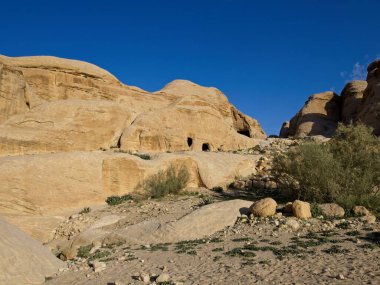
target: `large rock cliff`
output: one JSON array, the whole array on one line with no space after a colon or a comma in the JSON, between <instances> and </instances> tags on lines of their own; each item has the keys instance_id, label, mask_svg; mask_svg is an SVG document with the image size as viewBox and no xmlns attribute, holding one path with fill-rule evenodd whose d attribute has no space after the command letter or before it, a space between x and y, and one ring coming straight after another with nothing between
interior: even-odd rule
<instances>
[{"instance_id":1,"label":"large rock cliff","mask_svg":"<svg viewBox=\"0 0 380 285\"><path fill-rule=\"evenodd\" d=\"M298 113L291 119L289 123L285 122L280 131L280 137L292 137L299 138L309 136L321 135L327 137L334 135L337 126L340 121L346 124L353 122L361 122L373 128L376 135L380 135L380 59L368 65L368 74L366 82L357 80L347 83L339 96L331 92L325 92L311 96Z\"/></svg>"}]
</instances>

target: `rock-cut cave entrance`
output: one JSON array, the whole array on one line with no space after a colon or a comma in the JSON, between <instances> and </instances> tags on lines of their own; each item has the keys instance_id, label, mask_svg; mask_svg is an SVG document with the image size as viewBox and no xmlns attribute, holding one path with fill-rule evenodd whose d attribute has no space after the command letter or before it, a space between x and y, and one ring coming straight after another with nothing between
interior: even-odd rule
<instances>
[{"instance_id":1,"label":"rock-cut cave entrance","mask_svg":"<svg viewBox=\"0 0 380 285\"><path fill-rule=\"evenodd\" d=\"M250 135L250 131L248 130L238 130L237 132L242 135L249 137L252 137Z\"/></svg>"},{"instance_id":2,"label":"rock-cut cave entrance","mask_svg":"<svg viewBox=\"0 0 380 285\"><path fill-rule=\"evenodd\" d=\"M187 138L187 143L188 147L191 147L193 144L193 139L190 137Z\"/></svg>"},{"instance_id":3,"label":"rock-cut cave entrance","mask_svg":"<svg viewBox=\"0 0 380 285\"><path fill-rule=\"evenodd\" d=\"M208 143L203 143L202 146L202 151L210 151L210 148Z\"/></svg>"}]
</instances>

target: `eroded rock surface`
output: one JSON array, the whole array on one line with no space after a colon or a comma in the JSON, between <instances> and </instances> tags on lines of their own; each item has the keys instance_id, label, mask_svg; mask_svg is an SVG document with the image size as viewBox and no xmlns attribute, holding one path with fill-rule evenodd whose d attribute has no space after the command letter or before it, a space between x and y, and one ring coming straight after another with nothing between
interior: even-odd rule
<instances>
[{"instance_id":1,"label":"eroded rock surface","mask_svg":"<svg viewBox=\"0 0 380 285\"><path fill-rule=\"evenodd\" d=\"M49 276L58 271L57 269L66 267L66 264L55 257L50 251L37 241L31 238L14 226L9 224L0 217L0 250L1 254L0 265L0 284L28 284L32 285L37 284L41 284L45 281L45 277Z\"/></svg>"},{"instance_id":2,"label":"eroded rock surface","mask_svg":"<svg viewBox=\"0 0 380 285\"><path fill-rule=\"evenodd\" d=\"M0 117L0 146L0 155L16 155L26 153L39 153L78 150L96 150L102 147L120 146L123 150L142 151L215 150L219 149L230 150L254 146L257 142L253 138L265 138L265 134L257 121L239 112L217 88L203 87L186 80L176 80L165 86L162 90L152 93L147 92L139 88L124 85L108 72L94 65L84 62L53 57L27 57L13 58L0 56L0 109L2 113Z\"/></svg>"}]
</instances>

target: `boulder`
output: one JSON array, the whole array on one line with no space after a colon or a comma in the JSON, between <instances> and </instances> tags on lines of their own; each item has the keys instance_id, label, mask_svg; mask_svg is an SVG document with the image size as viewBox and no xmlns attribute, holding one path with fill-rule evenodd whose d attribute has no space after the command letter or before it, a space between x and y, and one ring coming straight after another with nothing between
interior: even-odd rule
<instances>
[{"instance_id":1,"label":"boulder","mask_svg":"<svg viewBox=\"0 0 380 285\"><path fill-rule=\"evenodd\" d=\"M341 118L340 115L340 105L341 101L338 95L331 91L317 94L311 96L299 112L290 120L288 134L289 137L301 138L307 136L321 135L327 137L331 137L335 132L337 125Z\"/></svg>"},{"instance_id":2,"label":"boulder","mask_svg":"<svg viewBox=\"0 0 380 285\"><path fill-rule=\"evenodd\" d=\"M360 220L369 224L372 224L376 222L376 216L375 216L371 214L369 215L368 215L360 217Z\"/></svg>"},{"instance_id":3,"label":"boulder","mask_svg":"<svg viewBox=\"0 0 380 285\"><path fill-rule=\"evenodd\" d=\"M344 209L338 205L334 203L327 203L323 204L320 204L318 205L322 212L324 216L329 217L340 218L344 217L345 213Z\"/></svg>"},{"instance_id":4,"label":"boulder","mask_svg":"<svg viewBox=\"0 0 380 285\"><path fill-rule=\"evenodd\" d=\"M357 216L367 216L371 215L370 211L365 207L363 206L354 206L353 211L354 215Z\"/></svg>"},{"instance_id":5,"label":"boulder","mask_svg":"<svg viewBox=\"0 0 380 285\"><path fill-rule=\"evenodd\" d=\"M45 281L45 277L50 276L57 272L61 268L67 267L64 263L55 257L50 251L37 241L28 236L19 229L0 218L0 252L1 256L0 263L0 284L29 284L27 285L41 284Z\"/></svg>"},{"instance_id":6,"label":"boulder","mask_svg":"<svg viewBox=\"0 0 380 285\"><path fill-rule=\"evenodd\" d=\"M276 211L277 204L275 200L271 198L264 198L254 203L250 206L250 210L253 215L255 216L262 217L266 217L275 215Z\"/></svg>"},{"instance_id":7,"label":"boulder","mask_svg":"<svg viewBox=\"0 0 380 285\"><path fill-rule=\"evenodd\" d=\"M301 201L299 200L295 200L292 204L292 208L293 214L295 217L304 219L305 218L312 218L310 205L308 202Z\"/></svg>"}]
</instances>

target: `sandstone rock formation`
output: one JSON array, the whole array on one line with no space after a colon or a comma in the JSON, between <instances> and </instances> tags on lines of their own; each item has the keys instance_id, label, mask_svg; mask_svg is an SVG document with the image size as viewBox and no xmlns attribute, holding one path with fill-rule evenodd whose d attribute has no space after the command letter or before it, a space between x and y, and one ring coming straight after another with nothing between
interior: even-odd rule
<instances>
[{"instance_id":1,"label":"sandstone rock formation","mask_svg":"<svg viewBox=\"0 0 380 285\"><path fill-rule=\"evenodd\" d=\"M100 148L120 147L125 150L159 151L237 149L255 146L256 142L253 138L264 138L265 134L257 121L239 112L218 89L203 87L185 80L175 80L159 91L150 93L138 88L124 85L108 72L94 65L78 61L51 57L27 57L13 58L0 56L0 108L1 112L0 121L0 155L11 155L78 150L96 150Z\"/></svg>"},{"instance_id":2,"label":"sandstone rock formation","mask_svg":"<svg viewBox=\"0 0 380 285\"><path fill-rule=\"evenodd\" d=\"M166 223L161 223L155 219L147 220L140 223L117 229L112 229L110 226L117 223L122 217L109 216L98 222L85 231L81 233L68 243L67 248L63 250L64 255L69 258L76 257L77 249L81 246L91 244L102 243L106 240L117 240L132 244L141 244L170 243L188 240L192 240L204 238L235 224L238 217L249 214L250 201L240 200L231 200L229 201L219 202L204 206L175 221Z\"/></svg>"},{"instance_id":3,"label":"sandstone rock formation","mask_svg":"<svg viewBox=\"0 0 380 285\"><path fill-rule=\"evenodd\" d=\"M367 81L353 81L348 83L347 83L341 93L342 101L342 122L346 124L357 121L357 115L360 110L363 97L363 93L367 86Z\"/></svg>"},{"instance_id":4,"label":"sandstone rock formation","mask_svg":"<svg viewBox=\"0 0 380 285\"><path fill-rule=\"evenodd\" d=\"M368 65L368 69L367 81L368 85L364 92L362 104L357 116L357 119L374 129L374 133L379 136L380 134L380 59Z\"/></svg>"},{"instance_id":5,"label":"sandstone rock formation","mask_svg":"<svg viewBox=\"0 0 380 285\"><path fill-rule=\"evenodd\" d=\"M41 284L45 281L45 277L49 276L58 271L57 269L67 267L64 263L58 259L46 248L43 245L29 237L19 229L7 223L0 217L0 250L1 254L0 265L0 284L29 284L27 285Z\"/></svg>"},{"instance_id":6,"label":"sandstone rock formation","mask_svg":"<svg viewBox=\"0 0 380 285\"><path fill-rule=\"evenodd\" d=\"M135 190L137 185L146 177L171 165L186 165L190 172L191 178L188 186L205 187L224 186L230 183L236 175L252 174L257 156L245 157L231 154L197 153L193 151L233 150L254 147L259 139L266 137L257 121L239 112L217 88L203 87L185 80L175 80L156 92L151 93L122 83L110 73L94 65L84 62L47 56L14 58L0 55L0 178L0 213L8 220L42 241L47 241L53 235L52 230L69 212L95 204L104 203L106 196L124 194ZM156 154L150 162L126 153L131 152L187 152Z\"/></svg>"},{"instance_id":7,"label":"sandstone rock formation","mask_svg":"<svg viewBox=\"0 0 380 285\"><path fill-rule=\"evenodd\" d=\"M312 136L321 135L327 137L331 137L334 133L337 125L340 121L346 124L350 123L361 122L368 126L373 127L375 135L380 135L380 60L376 60L368 66L368 73L366 82L357 80L347 83L339 96L330 92L321 93L311 96L302 109L291 119L290 123L285 122L280 131L280 137L284 138L289 137L301 138L305 136Z\"/></svg>"},{"instance_id":8,"label":"sandstone rock formation","mask_svg":"<svg viewBox=\"0 0 380 285\"><path fill-rule=\"evenodd\" d=\"M7 220L17 225L34 237L42 241L48 241L53 235L52 231L62 219L73 211L97 204L102 204L108 196L125 194L136 190L136 186L146 177L166 168L170 165L185 165L190 173L189 187L204 187L225 186L231 182L236 175L245 176L253 173L258 156L246 156L229 153L195 152L171 153L154 154L151 160L145 160L133 155L110 151L106 152L98 151L96 152L76 152L4 157L0 159L0 213L5 216Z\"/></svg>"},{"instance_id":9,"label":"sandstone rock formation","mask_svg":"<svg viewBox=\"0 0 380 285\"><path fill-rule=\"evenodd\" d=\"M300 111L290 120L288 131L284 129L288 126L284 125L280 133L284 136L286 134L292 137L301 138L305 136L309 136L322 135L330 138L334 133L337 126L337 123L340 119L340 97L332 92L325 92L311 96Z\"/></svg>"}]
</instances>

